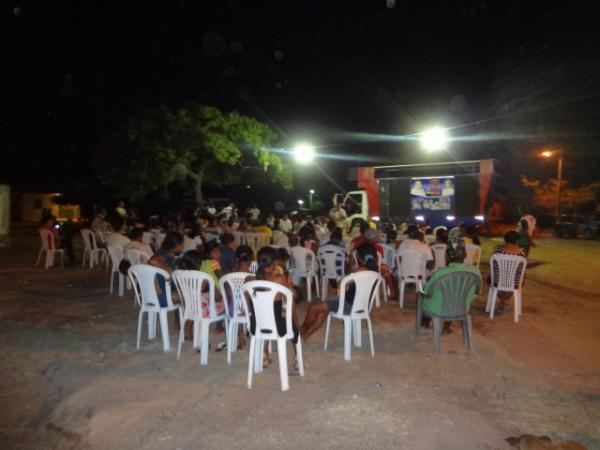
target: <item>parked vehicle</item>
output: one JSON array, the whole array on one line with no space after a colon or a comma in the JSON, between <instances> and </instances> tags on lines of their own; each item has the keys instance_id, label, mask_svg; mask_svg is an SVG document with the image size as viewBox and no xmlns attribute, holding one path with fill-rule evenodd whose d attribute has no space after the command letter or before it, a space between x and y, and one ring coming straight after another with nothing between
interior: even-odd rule
<instances>
[{"instance_id":1,"label":"parked vehicle","mask_svg":"<svg viewBox=\"0 0 600 450\"><path fill-rule=\"evenodd\" d=\"M578 215L561 215L556 223L555 230L557 237L575 237L584 236L586 233L586 220L584 216Z\"/></svg>"},{"instance_id":2,"label":"parked vehicle","mask_svg":"<svg viewBox=\"0 0 600 450\"><path fill-rule=\"evenodd\" d=\"M587 218L586 223L585 234L586 238L600 238L600 211L595 211Z\"/></svg>"}]
</instances>

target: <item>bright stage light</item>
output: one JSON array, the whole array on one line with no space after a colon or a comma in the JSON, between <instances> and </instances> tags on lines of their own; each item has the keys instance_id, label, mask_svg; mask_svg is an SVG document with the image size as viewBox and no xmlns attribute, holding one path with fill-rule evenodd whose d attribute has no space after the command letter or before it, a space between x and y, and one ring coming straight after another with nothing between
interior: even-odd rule
<instances>
[{"instance_id":1,"label":"bright stage light","mask_svg":"<svg viewBox=\"0 0 600 450\"><path fill-rule=\"evenodd\" d=\"M293 150L294 156L297 162L301 164L305 164L309 163L313 161L315 157L315 150L313 146L309 144L304 143L296 146Z\"/></svg>"},{"instance_id":2,"label":"bright stage light","mask_svg":"<svg viewBox=\"0 0 600 450\"><path fill-rule=\"evenodd\" d=\"M448 133L445 129L438 127L433 128L423 132L420 139L422 148L428 151L433 151L442 150L447 147L449 137Z\"/></svg>"},{"instance_id":3,"label":"bright stage light","mask_svg":"<svg viewBox=\"0 0 600 450\"><path fill-rule=\"evenodd\" d=\"M424 222L425 220L424 216L420 215L419 215L415 217L415 220L419 222Z\"/></svg>"},{"instance_id":4,"label":"bright stage light","mask_svg":"<svg viewBox=\"0 0 600 450\"><path fill-rule=\"evenodd\" d=\"M446 219L449 221L453 221L455 220L455 216L451 215L447 215L449 216L446 216Z\"/></svg>"},{"instance_id":5,"label":"bright stage light","mask_svg":"<svg viewBox=\"0 0 600 450\"><path fill-rule=\"evenodd\" d=\"M474 217L477 220L483 222L485 219L486 218L482 215L478 215Z\"/></svg>"}]
</instances>

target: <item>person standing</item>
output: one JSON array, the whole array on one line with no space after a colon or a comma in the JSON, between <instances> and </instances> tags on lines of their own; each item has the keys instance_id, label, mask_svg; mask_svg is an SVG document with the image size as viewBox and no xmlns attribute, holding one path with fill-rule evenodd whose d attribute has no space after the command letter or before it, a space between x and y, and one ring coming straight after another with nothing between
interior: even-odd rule
<instances>
[{"instance_id":1,"label":"person standing","mask_svg":"<svg viewBox=\"0 0 600 450\"><path fill-rule=\"evenodd\" d=\"M288 214L283 214L282 218L279 221L279 230L287 234L288 233L293 230L293 225L291 220L289 218Z\"/></svg>"},{"instance_id":2,"label":"person standing","mask_svg":"<svg viewBox=\"0 0 600 450\"><path fill-rule=\"evenodd\" d=\"M530 214L526 214L520 218L519 221L519 226L518 230L519 232L523 231L523 221L527 222L527 227L526 232L530 239L531 237L532 239L536 224L537 222L534 216Z\"/></svg>"},{"instance_id":3,"label":"person standing","mask_svg":"<svg viewBox=\"0 0 600 450\"><path fill-rule=\"evenodd\" d=\"M344 223L347 217L347 214L343 206L343 202L338 202L335 207L330 210L329 215L332 221L334 221L337 227L343 227Z\"/></svg>"},{"instance_id":4,"label":"person standing","mask_svg":"<svg viewBox=\"0 0 600 450\"><path fill-rule=\"evenodd\" d=\"M125 208L125 204L124 201L120 200L121 201L118 201L115 208L115 212L124 220L128 219L127 218L127 212Z\"/></svg>"},{"instance_id":5,"label":"person standing","mask_svg":"<svg viewBox=\"0 0 600 450\"><path fill-rule=\"evenodd\" d=\"M257 221L259 217L261 212L257 205L255 204L254 203L253 207L248 210L248 213L252 222L256 222Z\"/></svg>"}]
</instances>

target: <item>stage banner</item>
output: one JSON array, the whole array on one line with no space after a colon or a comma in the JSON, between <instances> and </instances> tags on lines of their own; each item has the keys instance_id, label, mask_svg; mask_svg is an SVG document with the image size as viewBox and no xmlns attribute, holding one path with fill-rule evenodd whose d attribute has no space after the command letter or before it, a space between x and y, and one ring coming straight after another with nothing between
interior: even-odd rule
<instances>
[{"instance_id":1,"label":"stage banner","mask_svg":"<svg viewBox=\"0 0 600 450\"><path fill-rule=\"evenodd\" d=\"M443 177L426 177L412 178L410 187L411 207L411 211L452 211L455 192L454 176L445 176Z\"/></svg>"}]
</instances>

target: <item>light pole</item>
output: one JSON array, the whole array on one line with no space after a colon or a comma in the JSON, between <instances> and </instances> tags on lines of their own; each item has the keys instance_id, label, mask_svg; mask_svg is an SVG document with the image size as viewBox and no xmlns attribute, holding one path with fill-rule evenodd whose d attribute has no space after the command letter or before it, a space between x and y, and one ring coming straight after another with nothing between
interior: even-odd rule
<instances>
[{"instance_id":1,"label":"light pole","mask_svg":"<svg viewBox=\"0 0 600 450\"><path fill-rule=\"evenodd\" d=\"M563 162L563 152L560 150L550 151L552 150L546 150L541 153L542 157L546 158L550 158L555 155L558 157L557 162L557 189L556 204L555 215L558 220L560 213L561 191L562 178Z\"/></svg>"},{"instance_id":2,"label":"light pole","mask_svg":"<svg viewBox=\"0 0 600 450\"><path fill-rule=\"evenodd\" d=\"M312 209L313 207L313 195L315 194L315 190L314 189L310 189L309 192L309 208Z\"/></svg>"}]
</instances>

